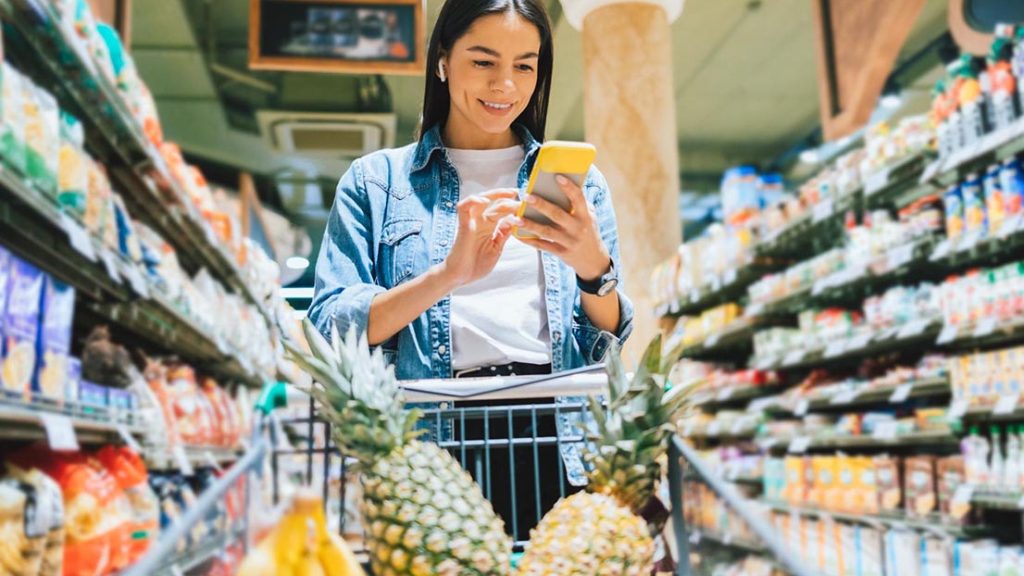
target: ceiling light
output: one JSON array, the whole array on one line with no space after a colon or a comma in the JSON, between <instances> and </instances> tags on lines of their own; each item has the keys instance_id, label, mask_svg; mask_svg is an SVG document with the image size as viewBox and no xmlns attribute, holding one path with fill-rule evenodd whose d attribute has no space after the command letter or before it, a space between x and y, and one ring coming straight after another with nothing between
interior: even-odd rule
<instances>
[{"instance_id":1,"label":"ceiling light","mask_svg":"<svg viewBox=\"0 0 1024 576\"><path fill-rule=\"evenodd\" d=\"M309 260L303 257L297 256L292 256L287 259L285 264L287 268L295 270L303 270L309 267Z\"/></svg>"},{"instance_id":2,"label":"ceiling light","mask_svg":"<svg viewBox=\"0 0 1024 576\"><path fill-rule=\"evenodd\" d=\"M810 148L804 150L799 154L799 158L800 162L807 164L814 164L818 163L819 159L819 154L817 149Z\"/></svg>"}]
</instances>

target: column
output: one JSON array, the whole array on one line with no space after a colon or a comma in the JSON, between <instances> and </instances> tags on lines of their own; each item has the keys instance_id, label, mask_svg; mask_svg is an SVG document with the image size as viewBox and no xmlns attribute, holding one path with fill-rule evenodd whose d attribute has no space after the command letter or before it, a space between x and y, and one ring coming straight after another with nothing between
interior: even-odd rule
<instances>
[{"instance_id":1,"label":"column","mask_svg":"<svg viewBox=\"0 0 1024 576\"><path fill-rule=\"evenodd\" d=\"M670 25L682 12L683 0L653 0L624 2L616 0L561 0L567 21L583 33L584 120L585 137L598 151L596 163L608 180L617 216L624 270L620 271L626 292L636 305L635 329L626 347L626 358L637 361L647 344L659 331L658 320L653 314L654 301L649 277L655 266L672 255L682 240L678 201L680 188Z\"/></svg>"}]
</instances>

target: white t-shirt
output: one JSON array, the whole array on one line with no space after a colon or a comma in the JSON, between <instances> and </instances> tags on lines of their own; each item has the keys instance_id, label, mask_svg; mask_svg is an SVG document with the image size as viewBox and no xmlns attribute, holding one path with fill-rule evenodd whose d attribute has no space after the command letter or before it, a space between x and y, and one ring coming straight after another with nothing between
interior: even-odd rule
<instances>
[{"instance_id":1,"label":"white t-shirt","mask_svg":"<svg viewBox=\"0 0 1024 576\"><path fill-rule=\"evenodd\" d=\"M544 280L541 255L539 251L520 242L513 236L508 240L494 270L484 278L455 290L451 295L450 316L453 358L452 365L454 371L518 362L534 364L549 364L551 359L547 312L544 297ZM525 157L523 147L492 150L465 150L447 149L460 177L460 199L498 188L516 188L518 171Z\"/></svg>"}]
</instances>

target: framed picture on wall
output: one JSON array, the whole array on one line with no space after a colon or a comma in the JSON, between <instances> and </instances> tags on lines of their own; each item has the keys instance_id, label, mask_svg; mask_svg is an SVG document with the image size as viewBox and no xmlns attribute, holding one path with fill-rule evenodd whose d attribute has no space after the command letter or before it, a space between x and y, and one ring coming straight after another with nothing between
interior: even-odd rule
<instances>
[{"instance_id":1,"label":"framed picture on wall","mask_svg":"<svg viewBox=\"0 0 1024 576\"><path fill-rule=\"evenodd\" d=\"M251 69L337 73L423 74L424 69L426 44L423 0L250 0L249 63Z\"/></svg>"}]
</instances>

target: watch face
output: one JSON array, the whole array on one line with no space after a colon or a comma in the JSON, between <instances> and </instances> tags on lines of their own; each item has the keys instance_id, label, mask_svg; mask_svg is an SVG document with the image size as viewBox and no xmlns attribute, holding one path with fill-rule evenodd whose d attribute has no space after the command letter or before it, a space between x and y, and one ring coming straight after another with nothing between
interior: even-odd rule
<instances>
[{"instance_id":1,"label":"watch face","mask_svg":"<svg viewBox=\"0 0 1024 576\"><path fill-rule=\"evenodd\" d=\"M616 287L618 283L618 278L612 278L607 281L599 288L598 292L598 296L604 297L613 291Z\"/></svg>"}]
</instances>

